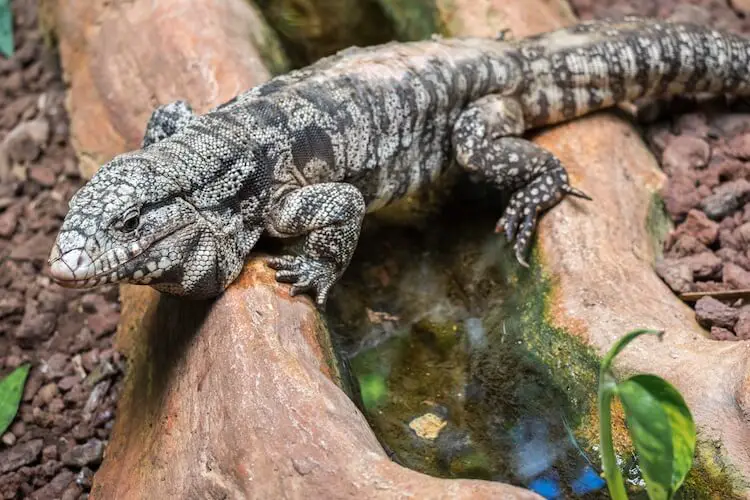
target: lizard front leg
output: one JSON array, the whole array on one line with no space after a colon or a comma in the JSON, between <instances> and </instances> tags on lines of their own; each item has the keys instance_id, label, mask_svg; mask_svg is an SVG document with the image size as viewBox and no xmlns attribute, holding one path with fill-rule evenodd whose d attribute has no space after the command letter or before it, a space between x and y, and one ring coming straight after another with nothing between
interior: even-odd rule
<instances>
[{"instance_id":1,"label":"lizard front leg","mask_svg":"<svg viewBox=\"0 0 750 500\"><path fill-rule=\"evenodd\" d=\"M457 161L460 166L477 177L502 189L511 189L513 193L508 206L496 226L496 232L504 231L509 242L515 240L514 248L517 260L524 266L528 266L525 258L540 213L556 205L566 193L590 200L586 194L570 186L567 173L557 158L550 152L525 139L519 137L525 130L523 110L520 102L509 96L489 95L475 101L464 110L455 124L452 139Z\"/></svg>"},{"instance_id":2,"label":"lizard front leg","mask_svg":"<svg viewBox=\"0 0 750 500\"><path fill-rule=\"evenodd\" d=\"M297 256L287 255L270 259L268 265L276 271L276 281L292 284L290 295L314 291L317 305L322 308L325 304L331 287L343 273L350 261L357 244L366 206L361 192L351 185L342 183L322 183L306 186L292 191L270 209L268 229L271 236L284 237L306 236L302 254Z\"/></svg>"}]
</instances>

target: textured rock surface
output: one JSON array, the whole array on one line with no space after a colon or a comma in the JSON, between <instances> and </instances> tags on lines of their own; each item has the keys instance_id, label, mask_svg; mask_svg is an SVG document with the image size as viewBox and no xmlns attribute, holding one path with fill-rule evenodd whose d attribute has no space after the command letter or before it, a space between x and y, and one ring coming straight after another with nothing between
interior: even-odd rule
<instances>
[{"instance_id":1,"label":"textured rock surface","mask_svg":"<svg viewBox=\"0 0 750 500\"><path fill-rule=\"evenodd\" d=\"M680 390L693 413L701 440L716 440L718 455L725 455L743 476L750 477L750 427L747 422L750 417L750 392L748 364L750 344L743 342L722 343L710 340L696 322L694 312L677 298L655 273L653 267L655 256L648 229L650 201L664 182L664 175L631 126L609 115L597 115L547 131L537 137L538 142L558 155L569 170L574 184L592 196L594 202L567 201L546 216L540 226L540 247L543 265L556 285L550 311L555 323L575 333L603 354L620 335L632 329L644 327L665 329L664 340L643 339L632 344L617 357L616 367L623 375L638 372L654 373L668 380Z\"/></svg>"},{"instance_id":2,"label":"textured rock surface","mask_svg":"<svg viewBox=\"0 0 750 500\"><path fill-rule=\"evenodd\" d=\"M102 163L115 155L139 145L148 117L157 104L186 98L198 112L229 99L243 90L266 80L269 75L258 53L250 42L257 39L256 34L266 30L256 12L244 0L208 0L197 2L186 0L170 0L154 2L148 0L75 2L59 0L45 0L54 7L56 29L63 68L70 87L68 98L72 140L78 150L82 175L88 179Z\"/></svg>"}]
</instances>

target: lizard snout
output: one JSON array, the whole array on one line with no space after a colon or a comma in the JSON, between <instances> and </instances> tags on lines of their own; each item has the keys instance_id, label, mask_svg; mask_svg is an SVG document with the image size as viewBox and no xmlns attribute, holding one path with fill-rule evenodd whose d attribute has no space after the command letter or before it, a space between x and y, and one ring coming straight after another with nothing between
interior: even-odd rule
<instances>
[{"instance_id":1,"label":"lizard snout","mask_svg":"<svg viewBox=\"0 0 750 500\"><path fill-rule=\"evenodd\" d=\"M50 257L50 273L53 279L62 285L73 285L89 277L93 274L93 261L83 249L73 249L61 255L56 245Z\"/></svg>"}]
</instances>

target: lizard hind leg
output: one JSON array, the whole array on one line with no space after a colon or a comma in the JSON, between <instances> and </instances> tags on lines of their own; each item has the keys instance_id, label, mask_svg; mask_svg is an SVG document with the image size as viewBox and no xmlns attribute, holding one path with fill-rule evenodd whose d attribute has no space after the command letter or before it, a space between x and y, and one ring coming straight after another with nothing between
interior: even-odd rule
<instances>
[{"instance_id":1,"label":"lizard hind leg","mask_svg":"<svg viewBox=\"0 0 750 500\"><path fill-rule=\"evenodd\" d=\"M509 204L496 226L496 232L504 232L508 241L514 241L514 249L517 259L522 265L527 266L526 257L540 213L554 206L567 194L586 199L591 199L586 194L570 185L566 170L552 153L519 136L525 131L525 126L521 104L513 97L490 95L477 100L466 108L455 124L452 139L457 161L461 167L480 179L502 189L508 189L513 192Z\"/></svg>"}]
</instances>

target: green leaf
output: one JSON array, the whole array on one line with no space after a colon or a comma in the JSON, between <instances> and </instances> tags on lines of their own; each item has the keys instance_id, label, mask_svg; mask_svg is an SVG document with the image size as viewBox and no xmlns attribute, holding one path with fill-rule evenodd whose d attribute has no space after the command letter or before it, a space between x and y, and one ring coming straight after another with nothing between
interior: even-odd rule
<instances>
[{"instance_id":1,"label":"green leaf","mask_svg":"<svg viewBox=\"0 0 750 500\"><path fill-rule=\"evenodd\" d=\"M15 417L23 394L24 387L30 368L30 364L26 364L20 366L0 381L0 436L4 433L10 425Z\"/></svg>"},{"instance_id":2,"label":"green leaf","mask_svg":"<svg viewBox=\"0 0 750 500\"><path fill-rule=\"evenodd\" d=\"M618 384L616 391L622 403L631 437L637 452L641 471L646 482L647 492L651 500L670 499L682 484L693 463L696 439L695 426L690 412L682 397L674 387L659 377L647 374L634 376Z\"/></svg>"},{"instance_id":3,"label":"green leaf","mask_svg":"<svg viewBox=\"0 0 750 500\"><path fill-rule=\"evenodd\" d=\"M12 12L10 6L10 0L0 0L0 52L4 54L7 57L11 57L14 52L13 27Z\"/></svg>"}]
</instances>

